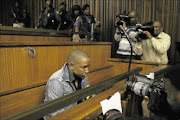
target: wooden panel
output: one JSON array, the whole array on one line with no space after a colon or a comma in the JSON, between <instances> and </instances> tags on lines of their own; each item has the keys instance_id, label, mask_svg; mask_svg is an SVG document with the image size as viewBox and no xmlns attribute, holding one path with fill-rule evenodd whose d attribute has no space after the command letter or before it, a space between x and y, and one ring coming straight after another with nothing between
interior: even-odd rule
<instances>
[{"instance_id":1,"label":"wooden panel","mask_svg":"<svg viewBox=\"0 0 180 120\"><path fill-rule=\"evenodd\" d=\"M111 46L109 45L80 45L77 45L73 46L56 46L52 47L52 46L47 47L41 46L43 47L35 47L37 46L31 47L36 50L36 56L32 57L28 55L28 51L30 47L20 47L0 48L0 67L2 70L0 73L0 79L1 77L0 84L0 93L5 93L9 91L14 91L14 90L46 82L51 75L56 71L62 67L67 60L67 56L71 50L76 49L81 49L87 52L91 58L91 63L90 70L104 66L108 64L108 60L110 57L110 52Z\"/></svg>"},{"instance_id":2,"label":"wooden panel","mask_svg":"<svg viewBox=\"0 0 180 120\"><path fill-rule=\"evenodd\" d=\"M53 45L58 43L61 44L65 41L71 41L71 37L55 37L39 36L26 36L10 35L0 35L0 46L18 46L22 45L20 46L25 45L49 45L47 44L51 45L49 44Z\"/></svg>"},{"instance_id":3,"label":"wooden panel","mask_svg":"<svg viewBox=\"0 0 180 120\"><path fill-rule=\"evenodd\" d=\"M43 103L45 92L45 84L41 86L29 89L23 91L19 91L15 93L7 95L1 96L0 99L0 118L6 117L13 114L29 109L42 103ZM88 73L88 77L89 79L90 85L92 85L99 82L103 81L114 76L112 68L114 67L110 66L105 66L105 67L97 69L98 70L94 69L91 73L91 70L89 74ZM30 83L29 86L31 85ZM53 66L52 67L53 69Z\"/></svg>"},{"instance_id":4,"label":"wooden panel","mask_svg":"<svg viewBox=\"0 0 180 120\"><path fill-rule=\"evenodd\" d=\"M115 59L111 58L110 60L109 58L109 63L113 65L114 67L114 71L115 75L117 75L127 71L128 70L128 66L130 64L126 61L128 60L123 60L121 62L119 61L118 63L118 60L122 60L121 59ZM133 60L131 65L131 69L133 69L137 67L143 67L143 69L144 70L139 73L143 73L143 71L145 71L149 69L151 69L158 66L158 65L157 63L153 63L136 60Z\"/></svg>"},{"instance_id":5,"label":"wooden panel","mask_svg":"<svg viewBox=\"0 0 180 120\"><path fill-rule=\"evenodd\" d=\"M88 74L88 77L90 81L89 80L90 84L90 85L94 85L95 84L103 81L107 79L111 78L115 76L114 73L112 65L111 67L109 67L106 69L105 69L91 73L92 74Z\"/></svg>"},{"instance_id":6,"label":"wooden panel","mask_svg":"<svg viewBox=\"0 0 180 120\"><path fill-rule=\"evenodd\" d=\"M39 87L32 89L20 92L17 92L17 93L4 96L1 96L0 99L0 119L4 117L6 117L13 114L23 111L38 105L43 102L45 93L45 86L40 86L42 87Z\"/></svg>"}]
</instances>

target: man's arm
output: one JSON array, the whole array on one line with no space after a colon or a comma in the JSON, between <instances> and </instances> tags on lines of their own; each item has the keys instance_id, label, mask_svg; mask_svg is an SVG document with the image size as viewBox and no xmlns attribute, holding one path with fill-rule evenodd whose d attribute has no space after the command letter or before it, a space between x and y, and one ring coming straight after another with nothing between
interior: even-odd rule
<instances>
[{"instance_id":1,"label":"man's arm","mask_svg":"<svg viewBox=\"0 0 180 120\"><path fill-rule=\"evenodd\" d=\"M134 52L138 55L142 55L143 53L142 43L140 42L136 42L134 49Z\"/></svg>"},{"instance_id":2,"label":"man's arm","mask_svg":"<svg viewBox=\"0 0 180 120\"><path fill-rule=\"evenodd\" d=\"M75 42L82 42L82 40L79 35L80 34L75 34L76 38ZM79 32L79 27L75 27L75 32Z\"/></svg>"},{"instance_id":3,"label":"man's arm","mask_svg":"<svg viewBox=\"0 0 180 120\"><path fill-rule=\"evenodd\" d=\"M168 51L169 47L170 47L171 41L170 37L167 35L161 39L157 39L153 37L152 39L151 37L151 40L153 47L157 52L162 54Z\"/></svg>"},{"instance_id":4,"label":"man's arm","mask_svg":"<svg viewBox=\"0 0 180 120\"><path fill-rule=\"evenodd\" d=\"M64 96L63 87L62 83L61 85L59 81L55 79L51 79L47 84L46 87L45 102L47 102L61 97ZM55 112L52 113L44 117L44 118L48 119L47 118L54 116L59 113L64 111L70 107L66 107L61 109L60 109Z\"/></svg>"},{"instance_id":5,"label":"man's arm","mask_svg":"<svg viewBox=\"0 0 180 120\"><path fill-rule=\"evenodd\" d=\"M79 16L76 20L75 24L74 22L75 32L79 32L79 28L81 25L81 20L82 20ZM74 34L76 39L77 40L73 40L73 41L78 42L82 42L82 40L79 35L80 34Z\"/></svg>"},{"instance_id":6,"label":"man's arm","mask_svg":"<svg viewBox=\"0 0 180 120\"><path fill-rule=\"evenodd\" d=\"M170 36L162 32L159 34L163 34L162 38L156 38L151 35L148 31L144 31L144 32L148 37L151 41L153 47L158 53L162 54L168 51L169 48L171 43L171 39Z\"/></svg>"}]
</instances>

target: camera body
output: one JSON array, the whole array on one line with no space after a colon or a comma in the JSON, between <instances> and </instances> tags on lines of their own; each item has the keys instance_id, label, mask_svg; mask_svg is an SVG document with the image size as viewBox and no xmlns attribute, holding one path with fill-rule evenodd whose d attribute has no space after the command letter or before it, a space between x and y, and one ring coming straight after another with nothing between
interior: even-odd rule
<instances>
[{"instance_id":1,"label":"camera body","mask_svg":"<svg viewBox=\"0 0 180 120\"><path fill-rule=\"evenodd\" d=\"M154 27L152 26L138 26L136 29L136 31L141 31L141 32L138 36L138 40L144 40L148 38L146 34L142 32L146 31L150 32L153 37L154 35Z\"/></svg>"},{"instance_id":2,"label":"camera body","mask_svg":"<svg viewBox=\"0 0 180 120\"><path fill-rule=\"evenodd\" d=\"M132 79L127 81L127 90L131 90L129 91L133 92L137 95L142 96L150 96L151 91L152 92L156 92L160 94L161 94L161 91L164 91L164 82L160 80L156 79L151 79L146 77L146 76L141 75L137 75Z\"/></svg>"},{"instance_id":3,"label":"camera body","mask_svg":"<svg viewBox=\"0 0 180 120\"><path fill-rule=\"evenodd\" d=\"M134 17L129 17L128 15L120 14L115 17L117 17L121 18L119 19L121 20L117 22L117 26L122 25L123 27L123 22L120 22L122 21L126 22L126 25L129 25L130 23L130 19Z\"/></svg>"},{"instance_id":4,"label":"camera body","mask_svg":"<svg viewBox=\"0 0 180 120\"><path fill-rule=\"evenodd\" d=\"M154 29L153 22L149 21L146 21L142 26L138 26L136 27L136 31L141 31L141 32L138 36L138 38L137 36L138 41L145 40L148 38L146 34L142 32L146 31L150 32L152 36L156 36L154 34Z\"/></svg>"}]
</instances>

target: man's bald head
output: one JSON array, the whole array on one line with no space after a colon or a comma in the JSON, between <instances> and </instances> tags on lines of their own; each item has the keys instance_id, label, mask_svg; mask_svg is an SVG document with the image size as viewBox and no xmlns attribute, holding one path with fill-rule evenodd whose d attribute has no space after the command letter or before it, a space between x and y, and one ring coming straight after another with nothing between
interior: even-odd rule
<instances>
[{"instance_id":1,"label":"man's bald head","mask_svg":"<svg viewBox=\"0 0 180 120\"><path fill-rule=\"evenodd\" d=\"M137 18L138 16L138 14L136 10L132 10L129 12L129 16Z\"/></svg>"},{"instance_id":2,"label":"man's bald head","mask_svg":"<svg viewBox=\"0 0 180 120\"><path fill-rule=\"evenodd\" d=\"M132 25L136 25L137 21L138 14L137 11L133 10L130 11L128 16L133 18L130 19L130 24Z\"/></svg>"},{"instance_id":3,"label":"man's bald head","mask_svg":"<svg viewBox=\"0 0 180 120\"><path fill-rule=\"evenodd\" d=\"M154 30L154 34L157 35L159 35L162 31L163 33L163 25L161 21L157 20L153 22Z\"/></svg>"},{"instance_id":4,"label":"man's bald head","mask_svg":"<svg viewBox=\"0 0 180 120\"><path fill-rule=\"evenodd\" d=\"M74 49L76 50L72 50L69 54L67 60L68 64L72 62L73 63L77 63L81 62L81 59L84 58L88 58L89 59L90 58L86 52L80 49Z\"/></svg>"}]
</instances>

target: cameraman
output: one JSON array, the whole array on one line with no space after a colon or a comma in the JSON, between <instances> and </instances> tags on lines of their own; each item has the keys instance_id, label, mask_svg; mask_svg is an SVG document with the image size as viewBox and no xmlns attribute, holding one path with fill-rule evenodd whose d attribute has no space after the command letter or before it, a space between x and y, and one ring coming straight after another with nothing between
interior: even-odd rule
<instances>
[{"instance_id":1,"label":"cameraman","mask_svg":"<svg viewBox=\"0 0 180 120\"><path fill-rule=\"evenodd\" d=\"M169 35L163 32L163 25L161 21L155 21L153 22L154 30L154 37L150 32L146 31L143 31L143 33L147 35L148 38L147 39L143 39L139 41L136 42L134 50L137 55L142 55L141 58L143 61L156 62L160 63L167 64L168 62L167 52L169 48L171 43L171 39ZM139 34L142 32L137 33Z\"/></svg>"},{"instance_id":2,"label":"cameraman","mask_svg":"<svg viewBox=\"0 0 180 120\"><path fill-rule=\"evenodd\" d=\"M151 98L150 96L149 102L146 106L154 115L152 116L156 117L163 118L163 120L179 120L180 118L180 79L179 81L180 75L180 64L176 64L178 65L175 65L169 70L165 73L164 77L165 89L165 93L161 93L161 95L158 94L154 92L151 93Z\"/></svg>"},{"instance_id":3,"label":"cameraman","mask_svg":"<svg viewBox=\"0 0 180 120\"><path fill-rule=\"evenodd\" d=\"M116 52L116 58L127 59L129 59L131 54L131 48L129 43L128 40L124 34L121 30L119 26L120 25L122 25L128 35L130 39L130 41L133 47L134 47L134 41L133 41L137 33L138 32L134 30L136 29L131 29L134 28L139 25L140 25L137 21L137 12L134 10L133 10L129 12L128 17L130 18L125 19L121 19L120 15L117 15L116 18L115 25L116 29L116 33L115 33L114 37L117 42L119 42L119 46ZM138 59L135 54L134 49L132 55L132 59ZM124 15L125 16L128 14L124 12L123 16Z\"/></svg>"},{"instance_id":4,"label":"cameraman","mask_svg":"<svg viewBox=\"0 0 180 120\"><path fill-rule=\"evenodd\" d=\"M105 113L104 118L104 120L180 120L180 79L179 81L180 75L180 64L179 64L172 66L164 75L164 85L165 91L160 94L156 92L155 91L150 93L149 103L147 102L149 104L146 104L146 108L149 107L147 108L153 113L148 116L135 116L131 117L125 116L119 111L115 109L111 109ZM145 102L147 99L146 97L146 99Z\"/></svg>"}]
</instances>

